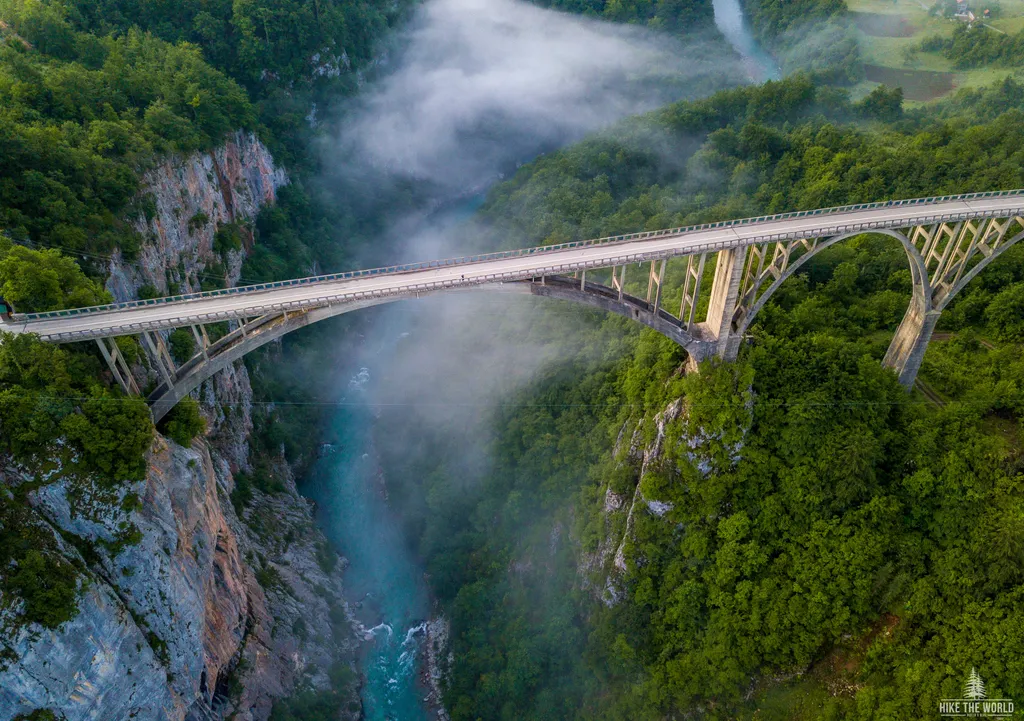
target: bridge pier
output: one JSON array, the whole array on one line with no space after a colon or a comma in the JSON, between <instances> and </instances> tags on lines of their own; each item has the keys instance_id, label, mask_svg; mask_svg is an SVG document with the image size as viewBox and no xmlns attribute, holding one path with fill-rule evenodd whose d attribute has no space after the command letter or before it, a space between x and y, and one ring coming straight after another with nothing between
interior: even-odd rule
<instances>
[{"instance_id":1,"label":"bridge pier","mask_svg":"<svg viewBox=\"0 0 1024 721\"><path fill-rule=\"evenodd\" d=\"M612 266L612 289L618 293L618 299L621 303L624 299L624 296L626 265L616 267Z\"/></svg>"},{"instance_id":2,"label":"bridge pier","mask_svg":"<svg viewBox=\"0 0 1024 721\"><path fill-rule=\"evenodd\" d=\"M883 359L883 366L895 370L901 384L908 389L912 388L936 325L941 315L941 309L922 312L912 304L901 323Z\"/></svg>"},{"instance_id":3,"label":"bridge pier","mask_svg":"<svg viewBox=\"0 0 1024 721\"><path fill-rule=\"evenodd\" d=\"M716 354L726 360L736 360L742 338L742 333L737 333L732 323L738 304L747 250L746 246L718 251L716 266L706 321L701 326L704 333L714 344Z\"/></svg>"},{"instance_id":4,"label":"bridge pier","mask_svg":"<svg viewBox=\"0 0 1024 721\"><path fill-rule=\"evenodd\" d=\"M696 316L700 293L700 288L703 277L707 253L702 253L698 256L689 255L687 268L685 276L680 308L679 317L687 332L693 333L696 323Z\"/></svg>"},{"instance_id":5,"label":"bridge pier","mask_svg":"<svg viewBox=\"0 0 1024 721\"><path fill-rule=\"evenodd\" d=\"M666 259L659 262L653 260L650 265L649 278L647 294L647 303L652 306L654 315L658 313L661 304L662 290L667 263Z\"/></svg>"}]
</instances>

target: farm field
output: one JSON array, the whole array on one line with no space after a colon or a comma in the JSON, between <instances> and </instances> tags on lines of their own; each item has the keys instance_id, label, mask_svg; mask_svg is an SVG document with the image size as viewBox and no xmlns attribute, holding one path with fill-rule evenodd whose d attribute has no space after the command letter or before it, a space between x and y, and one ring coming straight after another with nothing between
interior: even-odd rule
<instances>
[{"instance_id":1,"label":"farm field","mask_svg":"<svg viewBox=\"0 0 1024 721\"><path fill-rule=\"evenodd\" d=\"M853 88L855 96L865 94L881 83L901 86L909 106L940 98L957 88L981 86L1012 76L1024 80L1024 64L1017 68L982 68L967 70L957 70L952 62L936 52L924 52L914 50L923 39L937 35L950 36L961 21L930 14L931 3L926 0L847 0L850 16L859 40L865 65L865 81ZM969 0L971 10L980 17L987 6L993 9L994 19L984 21L987 26L997 31L1012 34L1024 30L1024 0L1004 0L987 4L984 0Z\"/></svg>"}]
</instances>

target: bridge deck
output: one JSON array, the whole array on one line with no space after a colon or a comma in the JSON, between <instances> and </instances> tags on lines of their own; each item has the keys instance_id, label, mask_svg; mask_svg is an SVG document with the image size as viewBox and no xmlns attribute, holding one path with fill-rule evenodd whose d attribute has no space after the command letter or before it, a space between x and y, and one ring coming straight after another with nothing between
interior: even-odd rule
<instances>
[{"instance_id":1,"label":"bridge deck","mask_svg":"<svg viewBox=\"0 0 1024 721\"><path fill-rule=\"evenodd\" d=\"M228 294L202 294L153 304L83 309L59 318L53 314L17 315L0 326L4 331L37 333L46 340L65 341L115 336L144 330L208 323L227 318L249 317L276 310L313 307L354 300L393 295L409 295L439 289L527 279L547 275L724 249L792 238L809 238L882 228L896 228L951 220L1024 214L1024 190L996 194L893 203L856 209L842 208L730 224L635 235L617 240L542 248L527 252L479 256L435 267L402 267L390 272L378 272L361 277L312 279L275 288L235 289Z\"/></svg>"}]
</instances>

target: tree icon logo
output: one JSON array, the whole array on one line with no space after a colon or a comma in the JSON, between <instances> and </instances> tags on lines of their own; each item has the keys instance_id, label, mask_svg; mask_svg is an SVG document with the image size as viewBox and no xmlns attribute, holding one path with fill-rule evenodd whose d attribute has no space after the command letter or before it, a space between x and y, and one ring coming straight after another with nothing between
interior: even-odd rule
<instances>
[{"instance_id":1,"label":"tree icon logo","mask_svg":"<svg viewBox=\"0 0 1024 721\"><path fill-rule=\"evenodd\" d=\"M981 676L975 667L971 667L962 691L963 697L958 699L950 698L939 699L939 717L1005 719L1013 718L1016 708L1014 701L1009 698L999 698L993 699L988 697L988 690Z\"/></svg>"},{"instance_id":2,"label":"tree icon logo","mask_svg":"<svg viewBox=\"0 0 1024 721\"><path fill-rule=\"evenodd\" d=\"M986 698L986 689L983 681L976 668L972 667L966 683L964 687L963 695L965 699L976 700L981 700Z\"/></svg>"}]
</instances>

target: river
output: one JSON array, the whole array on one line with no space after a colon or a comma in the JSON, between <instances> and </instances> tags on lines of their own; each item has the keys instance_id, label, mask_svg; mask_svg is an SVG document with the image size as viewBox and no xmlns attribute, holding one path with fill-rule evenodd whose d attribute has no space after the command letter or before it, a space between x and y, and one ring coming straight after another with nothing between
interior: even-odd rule
<instances>
[{"instance_id":1,"label":"river","mask_svg":"<svg viewBox=\"0 0 1024 721\"><path fill-rule=\"evenodd\" d=\"M345 575L348 597L367 640L360 660L365 680L361 691L364 717L370 721L422 721L431 715L424 702L425 690L418 683L425 625L431 613L429 593L422 568L387 497L386 485L374 446L375 422L374 406L380 390L376 385L380 372L403 337L416 328L414 317L402 304L376 309L361 341L340 354L337 373L348 382L335 394L339 405L322 437L332 439L302 490L319 505L318 517L326 535L349 563ZM477 145L452 146L464 155L487 156L489 167L480 168L460 187L447 187L439 204L449 210L423 217L420 229L452 228L465 221L476 207L476 202L463 200L500 180L502 170L538 154L551 145L551 129L541 130L535 118L504 112L502 132L484 133L496 147L481 150L479 136L472 141ZM744 21L738 0L714 0L715 21L721 32L742 57L745 72L753 82L779 77L779 70L770 56L759 48ZM521 143L512 153L497 146L514 133ZM482 115L494 114L494 99L489 97ZM577 137L593 128L580 126L574 130ZM622 103L620 117L629 113L628 104ZM573 140L572 133L565 133L562 142ZM586 49L588 55L602 55L596 50ZM588 83L586 95L591 87L600 87L600 83ZM523 136L529 151L523 155ZM510 93L524 92L512 86Z\"/></svg>"},{"instance_id":2,"label":"river","mask_svg":"<svg viewBox=\"0 0 1024 721\"><path fill-rule=\"evenodd\" d=\"M365 680L362 690L363 714L368 721L419 721L427 718L422 691L417 685L418 657L429 608L427 588L418 561L409 551L398 520L388 506L385 485L373 444L375 378L372 369L390 349L390 343L401 337L405 315L379 312L378 323L383 324L375 337L386 341L360 345L341 372L350 377L325 435L333 441L323 449L322 456L303 491L319 505L319 518L326 535L349 561L344 577L349 599L367 641L360 659Z\"/></svg>"},{"instance_id":3,"label":"river","mask_svg":"<svg viewBox=\"0 0 1024 721\"><path fill-rule=\"evenodd\" d=\"M752 34L740 4L740 0L713 0L715 24L726 39L743 59L745 68L750 79L756 83L772 80L781 79L781 71L774 58L762 49Z\"/></svg>"}]
</instances>

